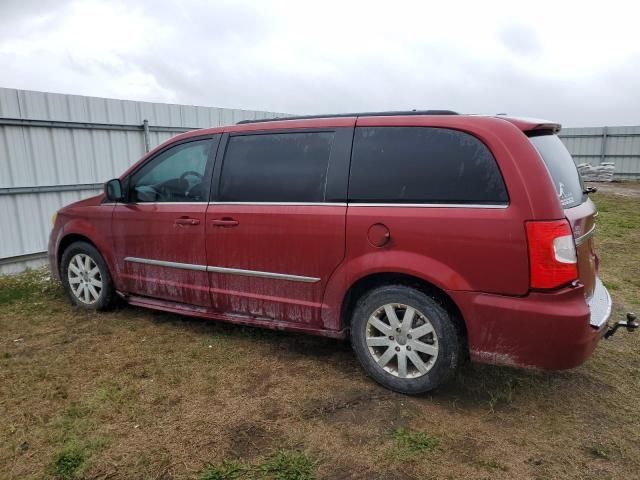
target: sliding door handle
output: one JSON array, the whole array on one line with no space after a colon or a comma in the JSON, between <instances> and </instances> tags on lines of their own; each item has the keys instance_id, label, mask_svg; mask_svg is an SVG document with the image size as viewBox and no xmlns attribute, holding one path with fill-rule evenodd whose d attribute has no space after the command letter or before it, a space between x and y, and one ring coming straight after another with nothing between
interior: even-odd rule
<instances>
[{"instance_id":1,"label":"sliding door handle","mask_svg":"<svg viewBox=\"0 0 640 480\"><path fill-rule=\"evenodd\" d=\"M232 218L224 217L226 218L212 220L211 224L214 226L221 227L233 227L239 225L239 221L236 220Z\"/></svg>"}]
</instances>

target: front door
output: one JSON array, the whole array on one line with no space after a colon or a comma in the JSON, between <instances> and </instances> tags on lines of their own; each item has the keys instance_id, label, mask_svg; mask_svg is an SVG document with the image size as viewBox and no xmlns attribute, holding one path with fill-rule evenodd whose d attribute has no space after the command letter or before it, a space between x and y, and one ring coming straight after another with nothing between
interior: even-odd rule
<instances>
[{"instance_id":1,"label":"front door","mask_svg":"<svg viewBox=\"0 0 640 480\"><path fill-rule=\"evenodd\" d=\"M112 231L117 267L126 293L176 302L206 307L211 306L206 269L205 238L205 218L208 201L212 164L219 136L198 139L170 146L146 162L127 179L129 202L122 204L117 204L113 212Z\"/></svg>"},{"instance_id":2,"label":"front door","mask_svg":"<svg viewBox=\"0 0 640 480\"><path fill-rule=\"evenodd\" d=\"M351 129L345 132L333 131L300 131L272 133L242 133L229 135L225 148L221 147L220 159L224 154L219 171L219 185L207 212L206 237L209 278L213 302L216 309L227 313L279 321L298 323L311 328L319 328L324 288L330 276L345 255L345 229L346 203L333 200L327 195L328 179L334 177L346 187L349 149L341 137L350 142Z\"/></svg>"}]
</instances>

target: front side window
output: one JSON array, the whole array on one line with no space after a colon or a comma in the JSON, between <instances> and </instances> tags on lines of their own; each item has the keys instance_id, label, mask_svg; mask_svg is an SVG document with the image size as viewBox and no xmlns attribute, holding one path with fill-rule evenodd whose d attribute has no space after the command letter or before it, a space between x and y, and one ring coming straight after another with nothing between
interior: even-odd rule
<instances>
[{"instance_id":1,"label":"front side window","mask_svg":"<svg viewBox=\"0 0 640 480\"><path fill-rule=\"evenodd\" d=\"M231 136L225 154L220 183L220 200L230 202L323 202L325 197L325 187L329 160L335 132L298 132Z\"/></svg>"},{"instance_id":2,"label":"front side window","mask_svg":"<svg viewBox=\"0 0 640 480\"><path fill-rule=\"evenodd\" d=\"M487 147L473 135L451 129L427 127L358 127L355 133L349 187L349 198L351 202L410 203L502 204L509 202L504 182L495 159Z\"/></svg>"},{"instance_id":3,"label":"front side window","mask_svg":"<svg viewBox=\"0 0 640 480\"><path fill-rule=\"evenodd\" d=\"M130 188L132 202L194 202L207 201L209 181L206 177L207 163L212 142L208 139L195 141L178 145L162 153L146 164L132 176Z\"/></svg>"}]
</instances>

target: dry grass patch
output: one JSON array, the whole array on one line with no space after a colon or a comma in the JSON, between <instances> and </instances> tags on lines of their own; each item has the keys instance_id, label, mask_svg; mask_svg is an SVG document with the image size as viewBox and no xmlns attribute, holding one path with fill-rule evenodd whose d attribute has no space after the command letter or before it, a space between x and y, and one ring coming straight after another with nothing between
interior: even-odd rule
<instances>
[{"instance_id":1,"label":"dry grass patch","mask_svg":"<svg viewBox=\"0 0 640 480\"><path fill-rule=\"evenodd\" d=\"M58 286L49 282L41 271L0 279L0 479L62 478L107 479L325 478L336 479L430 478L543 479L549 478L612 479L637 477L640 465L636 442L640 426L636 403L640 395L640 336L621 333L601 344L587 364L568 372L548 373L478 365L465 365L454 381L432 394L410 398L387 391L365 377L347 343L326 339L235 326L127 307L100 314L70 307ZM640 307L639 254L640 198L597 193L593 198L600 208L597 241L602 261L602 277L610 288L618 314Z\"/></svg>"}]
</instances>

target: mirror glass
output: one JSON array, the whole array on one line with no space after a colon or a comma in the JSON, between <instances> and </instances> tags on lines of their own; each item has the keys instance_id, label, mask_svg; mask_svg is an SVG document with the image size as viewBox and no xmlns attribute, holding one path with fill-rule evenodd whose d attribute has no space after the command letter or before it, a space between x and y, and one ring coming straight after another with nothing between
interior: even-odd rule
<instances>
[{"instance_id":1,"label":"mirror glass","mask_svg":"<svg viewBox=\"0 0 640 480\"><path fill-rule=\"evenodd\" d=\"M123 198L123 194L122 187L121 183L119 179L113 179L106 182L105 187L105 194L108 200L115 201L121 201Z\"/></svg>"}]
</instances>

